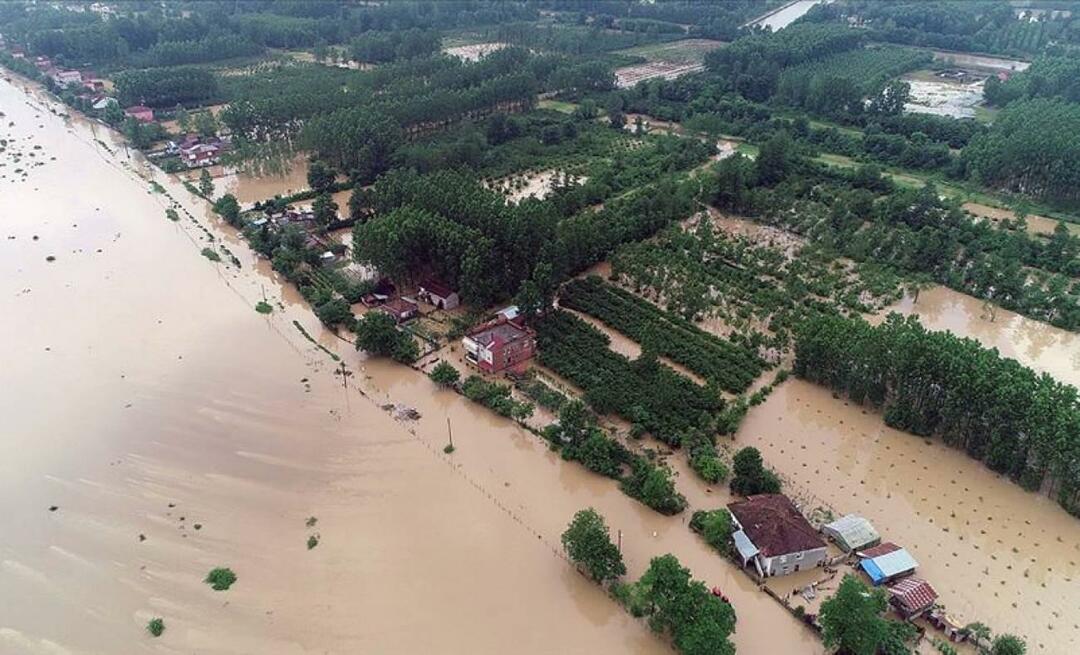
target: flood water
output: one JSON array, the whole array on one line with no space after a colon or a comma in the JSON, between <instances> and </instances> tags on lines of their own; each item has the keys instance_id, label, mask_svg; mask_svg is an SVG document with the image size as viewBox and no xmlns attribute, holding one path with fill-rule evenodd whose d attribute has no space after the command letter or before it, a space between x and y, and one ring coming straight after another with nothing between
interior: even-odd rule
<instances>
[{"instance_id":1,"label":"flood water","mask_svg":"<svg viewBox=\"0 0 1080 655\"><path fill-rule=\"evenodd\" d=\"M784 28L803 16L814 6L822 2L824 0L795 0L776 11L758 19L752 23L755 27L764 27L769 28L774 32Z\"/></svg>"},{"instance_id":2,"label":"flood water","mask_svg":"<svg viewBox=\"0 0 1080 655\"><path fill-rule=\"evenodd\" d=\"M321 326L292 291L174 180L125 155L114 136L77 119L65 121L47 111L61 106L9 82L0 82L4 138L57 159L0 184L4 223L0 259L0 325L4 424L0 445L0 653L261 653L386 652L505 653L507 643L518 653L664 653L670 649L557 556L559 536L574 511L593 504L619 532L631 575L640 575L651 557L672 551L708 585L721 585L740 613L736 643L741 652L822 653L819 642L690 532L681 517L662 517L623 495L612 482L558 459L536 437L448 392L437 392L421 374L387 362L369 361ZM190 219L173 224L163 216L168 200L139 175L153 178L239 259L240 267L209 262L198 251L213 244ZM229 592L213 592L200 580L214 566L230 566L240 578ZM299 334L296 320L321 344L340 353L353 375L345 389L332 361ZM388 401L408 403L422 412L420 421L400 424L378 407ZM682 476L679 485L697 506L713 506L705 488ZM167 632L157 640L146 635L145 624L153 616L164 616ZM456 453L443 455L447 416L453 424ZM252 309L263 296L276 307L269 317ZM322 539L312 551L305 544L315 533Z\"/></svg>"}]
</instances>

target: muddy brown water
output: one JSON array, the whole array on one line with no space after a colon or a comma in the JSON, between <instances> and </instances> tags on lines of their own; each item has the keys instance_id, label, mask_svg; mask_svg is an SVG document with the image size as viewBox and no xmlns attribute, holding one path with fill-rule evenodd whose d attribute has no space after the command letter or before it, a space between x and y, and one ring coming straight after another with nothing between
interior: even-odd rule
<instances>
[{"instance_id":1,"label":"muddy brown water","mask_svg":"<svg viewBox=\"0 0 1080 655\"><path fill-rule=\"evenodd\" d=\"M304 303L176 181L152 170L100 126L94 128L109 150L96 142L88 122L51 115L61 106L16 83L0 82L7 137L30 140L58 159L31 171L24 182L3 181L0 298L4 430L0 442L0 653L135 653L480 652L551 653L663 653L670 649L557 556L559 535L574 511L593 504L621 534L631 575L640 575L651 557L672 551L702 579L731 595L740 617L735 638L741 652L822 652L818 641L686 529L686 517L662 517L622 495L613 483L557 458L536 437L448 392L437 392L425 378L410 369L365 358L318 324ZM150 190L151 176L237 256L242 267L209 263L198 251L212 242L187 218L175 225L163 217L170 200ZM332 361L295 330L294 319L326 347L339 351L353 375L346 391ZM200 581L213 566L231 566L240 579L228 592L213 592ZM377 405L390 400L415 406L424 417L414 423L397 423ZM679 484L699 506L714 506L712 496L684 476ZM143 628L153 615L166 618L165 636L151 640ZM449 415L458 449L452 457L442 454ZM252 308L263 296L276 307L268 318ZM322 541L309 552L304 542L316 532Z\"/></svg>"}]
</instances>

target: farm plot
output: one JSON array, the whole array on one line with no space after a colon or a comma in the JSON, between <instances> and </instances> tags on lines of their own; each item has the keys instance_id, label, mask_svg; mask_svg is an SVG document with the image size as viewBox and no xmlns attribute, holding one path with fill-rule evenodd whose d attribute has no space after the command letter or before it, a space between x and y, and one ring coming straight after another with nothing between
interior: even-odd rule
<instances>
[{"instance_id":1,"label":"farm plot","mask_svg":"<svg viewBox=\"0 0 1080 655\"><path fill-rule=\"evenodd\" d=\"M687 39L673 42L643 46L617 51L618 54L642 57L646 59L645 63L615 69L617 84L620 88L629 88L643 80L656 78L673 79L686 74L699 71L704 69L703 61L705 53L723 46L723 42L704 39Z\"/></svg>"},{"instance_id":2,"label":"farm plot","mask_svg":"<svg viewBox=\"0 0 1080 655\"><path fill-rule=\"evenodd\" d=\"M679 316L663 310L649 302L625 290L605 283L595 276L574 280L565 285L560 292L560 304L595 317L608 326L634 340L646 350L668 358L729 392L738 393L745 391L762 371L762 363L755 353L746 347L706 332Z\"/></svg>"},{"instance_id":3,"label":"farm plot","mask_svg":"<svg viewBox=\"0 0 1080 655\"><path fill-rule=\"evenodd\" d=\"M715 425L717 415L724 407L724 402L715 390L700 386L648 355L632 360L611 350L608 336L566 311L554 311L536 323L539 362L584 391L584 399L600 414L616 414L646 430L662 441L672 446L679 446L686 435Z\"/></svg>"}]
</instances>

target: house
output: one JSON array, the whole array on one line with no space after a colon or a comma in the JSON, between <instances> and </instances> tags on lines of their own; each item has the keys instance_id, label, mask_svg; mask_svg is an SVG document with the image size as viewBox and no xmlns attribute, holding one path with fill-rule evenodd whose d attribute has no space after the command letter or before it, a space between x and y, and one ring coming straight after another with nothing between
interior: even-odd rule
<instances>
[{"instance_id":1,"label":"house","mask_svg":"<svg viewBox=\"0 0 1080 655\"><path fill-rule=\"evenodd\" d=\"M111 106L119 104L115 98L107 96L95 96L92 101L92 108L96 110L103 110Z\"/></svg>"},{"instance_id":2,"label":"house","mask_svg":"<svg viewBox=\"0 0 1080 655\"><path fill-rule=\"evenodd\" d=\"M408 299L399 297L389 300L377 308L377 311L381 311L388 314L395 319L398 324L404 323L414 318L418 315L419 311L418 305L414 302Z\"/></svg>"},{"instance_id":3,"label":"house","mask_svg":"<svg viewBox=\"0 0 1080 655\"><path fill-rule=\"evenodd\" d=\"M49 57L45 56L37 56L34 60L34 64L38 69L43 71L48 69L52 67L52 63Z\"/></svg>"},{"instance_id":4,"label":"house","mask_svg":"<svg viewBox=\"0 0 1080 655\"><path fill-rule=\"evenodd\" d=\"M904 549L891 542L886 542L879 545L856 553L860 559L859 565L870 578L873 585L878 586L914 573L918 565L915 559Z\"/></svg>"},{"instance_id":5,"label":"house","mask_svg":"<svg viewBox=\"0 0 1080 655\"><path fill-rule=\"evenodd\" d=\"M463 340L466 361L489 373L494 373L517 366L531 358L535 353L535 332L519 321L499 318L480 325L467 333Z\"/></svg>"},{"instance_id":6,"label":"house","mask_svg":"<svg viewBox=\"0 0 1080 655\"><path fill-rule=\"evenodd\" d=\"M916 618L932 608L936 601L938 595L932 586L926 581L912 576L887 585L887 590L890 596L889 602L906 621Z\"/></svg>"},{"instance_id":7,"label":"house","mask_svg":"<svg viewBox=\"0 0 1080 655\"><path fill-rule=\"evenodd\" d=\"M436 280L429 279L422 282L419 287L418 294L419 298L439 309L452 310L460 305L460 299L458 293L445 284Z\"/></svg>"},{"instance_id":8,"label":"house","mask_svg":"<svg viewBox=\"0 0 1080 655\"><path fill-rule=\"evenodd\" d=\"M82 76L80 72L76 70L53 69L47 74L58 86L65 87L71 85L78 85L82 84Z\"/></svg>"},{"instance_id":9,"label":"house","mask_svg":"<svg viewBox=\"0 0 1080 655\"><path fill-rule=\"evenodd\" d=\"M850 514L823 526L822 531L826 536L843 550L848 553L878 545L880 541L880 536L869 521L862 517Z\"/></svg>"},{"instance_id":10,"label":"house","mask_svg":"<svg viewBox=\"0 0 1080 655\"><path fill-rule=\"evenodd\" d=\"M826 555L826 545L817 532L787 497L781 494L762 494L748 497L746 500L729 504L728 508L736 524L734 536L736 547L745 565L752 561L759 574L764 577L790 574L822 565Z\"/></svg>"},{"instance_id":11,"label":"house","mask_svg":"<svg viewBox=\"0 0 1080 655\"><path fill-rule=\"evenodd\" d=\"M89 90L95 92L101 92L105 91L105 83L103 79L92 77L87 77L83 76L82 85Z\"/></svg>"},{"instance_id":12,"label":"house","mask_svg":"<svg viewBox=\"0 0 1080 655\"><path fill-rule=\"evenodd\" d=\"M154 122L154 114L152 108L141 105L136 105L127 108L124 110L125 116L134 118L142 122Z\"/></svg>"},{"instance_id":13,"label":"house","mask_svg":"<svg viewBox=\"0 0 1080 655\"><path fill-rule=\"evenodd\" d=\"M518 305L510 305L496 312L496 316L505 318L507 320L512 320L517 319L520 315L520 311Z\"/></svg>"},{"instance_id":14,"label":"house","mask_svg":"<svg viewBox=\"0 0 1080 655\"><path fill-rule=\"evenodd\" d=\"M219 160L223 145L219 142L208 142L206 143L198 143L185 147L179 147L179 155L182 162L189 167L198 167L216 164Z\"/></svg>"}]
</instances>

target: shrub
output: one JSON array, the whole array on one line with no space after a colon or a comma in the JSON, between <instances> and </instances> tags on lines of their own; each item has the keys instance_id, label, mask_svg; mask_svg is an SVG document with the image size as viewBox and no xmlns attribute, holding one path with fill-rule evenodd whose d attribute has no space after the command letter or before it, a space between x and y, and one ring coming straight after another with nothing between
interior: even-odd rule
<instances>
[{"instance_id":1,"label":"shrub","mask_svg":"<svg viewBox=\"0 0 1080 655\"><path fill-rule=\"evenodd\" d=\"M436 384L442 387L451 387L458 383L460 379L460 373L455 367L447 362L443 361L436 365L429 375L429 378Z\"/></svg>"},{"instance_id":2,"label":"shrub","mask_svg":"<svg viewBox=\"0 0 1080 655\"><path fill-rule=\"evenodd\" d=\"M211 585L212 589L216 591L228 590L237 580L237 576L231 569L218 567L211 570L204 581Z\"/></svg>"},{"instance_id":3,"label":"shrub","mask_svg":"<svg viewBox=\"0 0 1080 655\"><path fill-rule=\"evenodd\" d=\"M202 249L201 254L208 259L213 262L220 262L221 258L219 254L214 250L208 247Z\"/></svg>"},{"instance_id":4,"label":"shrub","mask_svg":"<svg viewBox=\"0 0 1080 655\"><path fill-rule=\"evenodd\" d=\"M162 618L153 618L148 623L146 627L147 631L154 637L158 637L162 635L165 630L165 624Z\"/></svg>"},{"instance_id":5,"label":"shrub","mask_svg":"<svg viewBox=\"0 0 1080 655\"><path fill-rule=\"evenodd\" d=\"M265 314L269 314L273 311L273 307L265 301L260 301L255 305L255 309L258 313Z\"/></svg>"}]
</instances>

